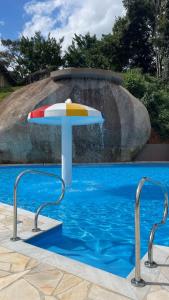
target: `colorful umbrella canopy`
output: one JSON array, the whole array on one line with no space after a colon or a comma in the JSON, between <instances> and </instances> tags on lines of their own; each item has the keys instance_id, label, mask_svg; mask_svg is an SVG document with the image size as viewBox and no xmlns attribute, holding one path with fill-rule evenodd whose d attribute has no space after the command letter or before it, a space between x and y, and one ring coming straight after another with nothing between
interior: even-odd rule
<instances>
[{"instance_id":1,"label":"colorful umbrella canopy","mask_svg":"<svg viewBox=\"0 0 169 300\"><path fill-rule=\"evenodd\" d=\"M64 102L66 103L61 103L50 105L43 106L29 113L28 118L28 122L32 123L54 125L58 125L62 126L62 177L65 182L66 186L70 185L72 181L72 125L85 125L90 124L103 123L103 118L101 112L93 108L80 104L76 103L72 103L71 99L69 99Z\"/></svg>"},{"instance_id":2,"label":"colorful umbrella canopy","mask_svg":"<svg viewBox=\"0 0 169 300\"><path fill-rule=\"evenodd\" d=\"M72 103L70 99L68 99L65 103L61 103L50 105L46 105L39 108L31 112L28 116L28 121L31 122L41 124L61 125L63 121L65 118L69 121L71 125L82 125L98 123L103 122L103 120L101 112L95 109L88 106L82 105L83 104Z\"/></svg>"}]
</instances>

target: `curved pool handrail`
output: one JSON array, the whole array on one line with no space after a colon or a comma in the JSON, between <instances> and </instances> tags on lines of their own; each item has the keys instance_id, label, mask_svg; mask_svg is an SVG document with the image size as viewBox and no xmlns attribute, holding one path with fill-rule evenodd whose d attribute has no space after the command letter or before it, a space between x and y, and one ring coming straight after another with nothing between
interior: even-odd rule
<instances>
[{"instance_id":1,"label":"curved pool handrail","mask_svg":"<svg viewBox=\"0 0 169 300\"><path fill-rule=\"evenodd\" d=\"M142 287L146 285L146 283L141 277L140 256L140 197L142 189L145 183L145 182L149 182L155 185L160 187L164 195L164 211L162 221L153 225L153 227L150 233L149 245L148 250L148 263L145 264L152 263L155 267L155 263L153 261L153 252L152 252L155 233L158 227L166 222L167 217L168 213L168 194L167 189L165 185L158 181L152 180L153 179L147 177L143 177L139 182L136 193L135 208L135 276L131 281L132 284L137 287Z\"/></svg>"},{"instance_id":2,"label":"curved pool handrail","mask_svg":"<svg viewBox=\"0 0 169 300\"><path fill-rule=\"evenodd\" d=\"M38 218L39 214L43 208L49 205L59 205L62 200L64 196L65 192L65 184L63 179L59 176L55 174L37 170L33 170L29 169L21 172L17 177L14 185L13 204L13 236L11 239L12 241L16 241L20 239L17 235L17 191L18 185L22 177L27 174L36 174L43 175L56 178L57 180L61 181L62 185L62 188L61 193L57 200L54 202L46 202L39 207L36 212L34 222L34 226L33 231L38 231L40 230L37 225L38 223Z\"/></svg>"},{"instance_id":3,"label":"curved pool handrail","mask_svg":"<svg viewBox=\"0 0 169 300\"><path fill-rule=\"evenodd\" d=\"M150 234L148 248L148 259L145 263L145 266L150 268L154 268L157 267L157 263L153 261L153 243L155 235L155 234L157 230L161 225L165 224L167 219L168 213L168 195L167 188L163 185L161 185L161 188L164 194L164 208L162 220L158 223L153 224Z\"/></svg>"}]
</instances>

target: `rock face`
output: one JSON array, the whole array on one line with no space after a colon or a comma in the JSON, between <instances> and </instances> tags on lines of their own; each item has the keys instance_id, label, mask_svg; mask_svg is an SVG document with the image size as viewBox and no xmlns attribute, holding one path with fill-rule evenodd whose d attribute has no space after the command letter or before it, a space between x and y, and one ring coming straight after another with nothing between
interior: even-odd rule
<instances>
[{"instance_id":1,"label":"rock face","mask_svg":"<svg viewBox=\"0 0 169 300\"><path fill-rule=\"evenodd\" d=\"M111 72L108 71L88 69L69 69L51 73L51 77L34 83L22 88L15 92L0 103L0 163L17 163L60 162L61 143L60 140L60 127L36 125L27 123L27 116L29 112L43 105L64 102L67 98L71 98L73 102L81 103L95 108L101 111L105 119L103 126L96 125L73 127L73 162L99 162L128 161L132 160L148 140L150 133L150 122L148 113L146 109L140 101L134 97L125 89L121 85L121 80Z\"/></svg>"}]
</instances>

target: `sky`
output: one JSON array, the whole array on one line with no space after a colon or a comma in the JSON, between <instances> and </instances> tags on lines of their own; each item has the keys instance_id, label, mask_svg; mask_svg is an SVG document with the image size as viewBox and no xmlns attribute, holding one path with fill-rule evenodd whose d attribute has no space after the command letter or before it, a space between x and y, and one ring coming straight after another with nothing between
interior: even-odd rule
<instances>
[{"instance_id":1,"label":"sky","mask_svg":"<svg viewBox=\"0 0 169 300\"><path fill-rule=\"evenodd\" d=\"M63 50L70 44L74 34L84 34L88 32L95 34L99 37L103 34L110 33L116 17L121 16L124 12L122 4L122 0L32 0L0 0L0 38L5 38L16 39L22 35L30 37L37 31L41 31L44 36L48 36L49 31L57 40L64 36Z\"/></svg>"}]
</instances>

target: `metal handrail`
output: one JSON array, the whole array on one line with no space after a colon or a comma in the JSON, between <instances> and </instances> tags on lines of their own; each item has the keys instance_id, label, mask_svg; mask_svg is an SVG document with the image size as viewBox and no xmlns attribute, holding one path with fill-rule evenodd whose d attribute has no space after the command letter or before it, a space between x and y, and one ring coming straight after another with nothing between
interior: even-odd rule
<instances>
[{"instance_id":1,"label":"metal handrail","mask_svg":"<svg viewBox=\"0 0 169 300\"><path fill-rule=\"evenodd\" d=\"M164 194L164 200L165 198L164 205L164 209L163 218L161 222L157 224L154 224L150 234L150 237L148 251L149 253L148 258L148 262L152 264L152 261L154 266L155 264L153 261L153 251L152 253L153 247L153 242L155 234L156 231L158 227L166 222L166 220L168 213L168 195L166 187L160 182L156 181L153 180L147 177L143 177L140 181L138 185L136 193L135 210L135 276L131 281L132 284L137 287L143 287L147 284L146 283L141 277L140 256L140 195L145 182L149 182L155 185L159 186Z\"/></svg>"},{"instance_id":2,"label":"metal handrail","mask_svg":"<svg viewBox=\"0 0 169 300\"><path fill-rule=\"evenodd\" d=\"M17 191L18 185L20 181L23 176L29 173L34 174L38 174L56 178L56 179L61 181L62 185L62 189L61 194L58 199L54 202L47 202L41 205L37 210L35 215L34 224L34 228L31 230L35 231L39 231L40 230L37 225L38 223L38 218L39 214L43 208L49 205L58 205L62 200L64 196L65 192L65 185L64 181L60 176L50 173L42 171L34 170L29 169L22 172L17 176L14 186L13 201L13 236L11 239L12 241L16 241L20 239L17 235Z\"/></svg>"},{"instance_id":3,"label":"metal handrail","mask_svg":"<svg viewBox=\"0 0 169 300\"><path fill-rule=\"evenodd\" d=\"M154 268L158 266L158 264L157 263L153 261L153 243L155 235L155 234L157 230L161 225L165 224L167 219L168 213L168 193L166 187L164 185L160 185L161 188L163 192L164 196L164 209L163 216L162 220L158 223L155 223L152 228L150 234L148 248L148 259L145 263L145 266L149 268Z\"/></svg>"}]
</instances>

